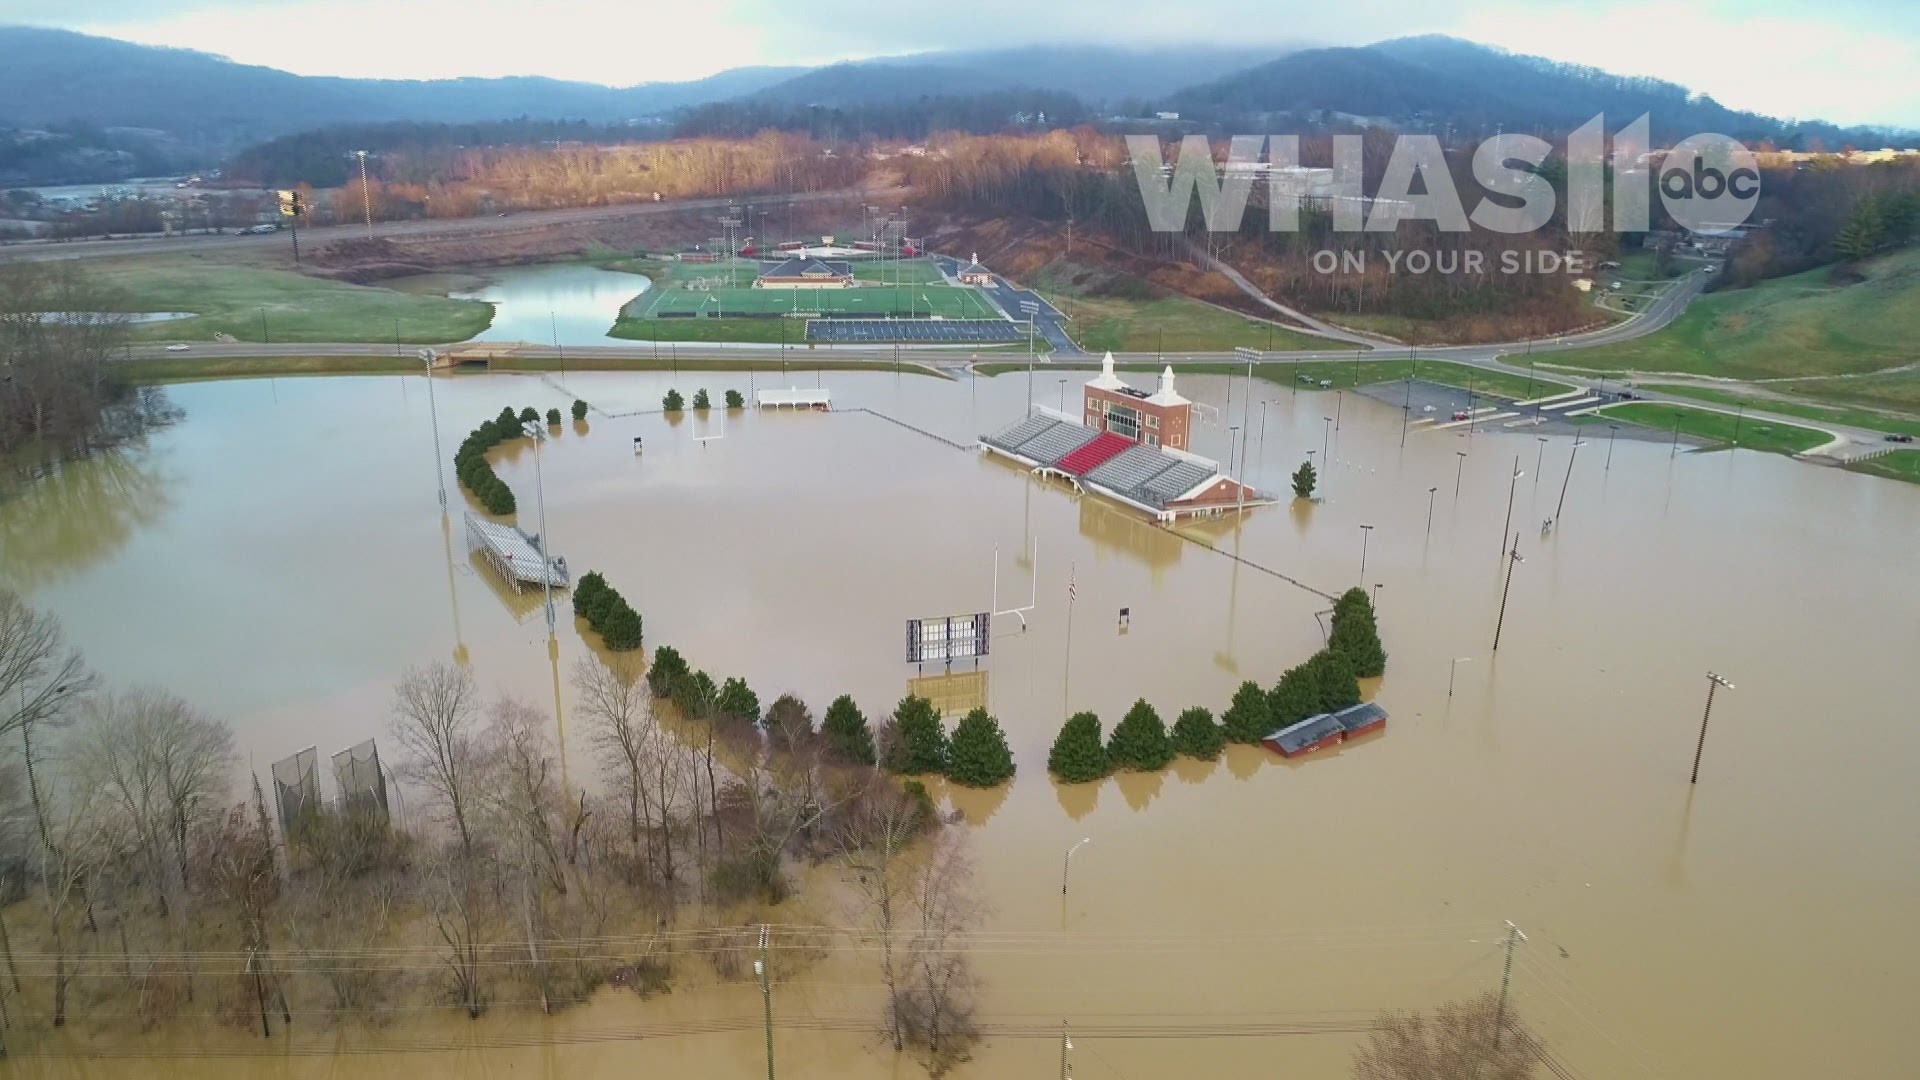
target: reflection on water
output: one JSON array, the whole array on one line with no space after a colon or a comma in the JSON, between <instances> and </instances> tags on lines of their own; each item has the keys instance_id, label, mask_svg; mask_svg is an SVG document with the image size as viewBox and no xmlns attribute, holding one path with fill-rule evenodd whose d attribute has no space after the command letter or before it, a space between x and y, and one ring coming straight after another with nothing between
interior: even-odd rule
<instances>
[{"instance_id":1,"label":"reflection on water","mask_svg":"<svg viewBox=\"0 0 1920 1080\"><path fill-rule=\"evenodd\" d=\"M1587 1074L1758 1078L1920 1075L1913 1047L1890 1038L1919 994L1920 790L1920 725L1909 723L1920 489L1746 452L1672 459L1665 445L1619 442L1607 475L1597 454L1575 461L1562 526L1528 542L1515 573L1497 665L1488 656L1503 578L1497 557L1513 453L1541 454L1531 435L1415 433L1401 451L1399 410L1356 398L1327 498L1187 533L1258 566L1089 510L1091 502L861 413L722 416L726 438L696 444L708 424L597 415L587 436L555 439L542 462L553 549L610 579L645 614L648 649L670 644L712 674L745 676L764 700L793 691L818 710L841 692L882 717L901 696L903 619L991 604L998 545L1002 607L1037 598L1024 633L1010 618L979 673L1019 765L1010 786L943 796L970 826L991 933L1059 933L1061 853L1084 835L1098 842L1074 859L1071 920L1058 946L982 954L982 1015L1008 1024L1043 1007L1078 1017L1367 1015L1382 1007L1420 1007L1498 984L1499 960L1482 931L1509 917L1541 941L1516 963L1515 999L1559 1054ZM156 435L143 472L35 496L86 507L49 526L26 499L0 504L1 564L35 604L57 611L92 665L114 682L163 684L229 720L256 761L380 735L397 672L463 648L484 691L547 701L555 673L598 646L567 618L551 655L536 592L513 593L459 555L439 519L426 399L379 379L198 384L174 392L193 419ZM1079 786L1054 783L1045 756L1068 709L1092 709L1110 726L1143 695L1167 718L1194 704L1221 712L1242 677L1267 683L1321 646L1324 600L1275 574L1335 592L1356 580L1362 523L1373 525L1367 579L1382 582L1389 732L1288 767L1263 747L1229 746L1221 762ZM734 1076L756 1066L759 997L751 986L675 993L644 1005L622 995L524 1029L572 1035L676 1018L743 1023L711 1036L567 1045L549 1061L480 1050L429 1067ZM1024 378L947 381L826 372L834 397L960 439L1022 415ZM436 383L443 433L462 432L506 406L649 408L675 380L670 373L587 373L564 383L491 375ZM1343 1075L1350 1036L1130 1040L1131 1076L1193 1071ZM860 1035L781 1028L797 1075L885 1076L891 1062ZM1257 475L1281 477L1322 440L1321 403L1308 393L1274 402ZM866 1015L870 967L848 955L815 986L780 987L775 1009ZM957 1078L1025 1074L1054 1067L1036 1040L994 1040ZM1161 945L1146 963L1128 948L1084 946L1193 925L1203 934L1296 934L1340 949L1272 939ZM1707 668L1740 683L1717 711L1696 797L1685 782ZM395 1023L408 1040L523 1031L507 1008L476 1025ZM1520 486L1515 522L1552 515L1559 485ZM534 460L507 448L499 471L531 510ZM1848 738L1808 739L1808 717L1848 716ZM1224 459L1229 432L1203 422L1195 451ZM750 375L702 371L709 393L751 389ZM1226 381L1195 376L1182 391L1217 407ZM1077 575L1070 690L1065 629L1069 567ZM1547 476L1565 476L1570 440L1545 447ZM1460 499L1440 499L1427 537L1428 488L1451 488L1463 469ZM956 708L970 699L965 670L937 692ZM560 680L560 716L573 716L572 687ZM589 760L568 724L573 764Z\"/></svg>"},{"instance_id":2,"label":"reflection on water","mask_svg":"<svg viewBox=\"0 0 1920 1080\"><path fill-rule=\"evenodd\" d=\"M152 450L145 446L131 446L98 453L84 460L51 463L41 477L29 483L0 488L0 585L23 591L49 584L81 571L116 552L135 535L162 520L169 511L168 489Z\"/></svg>"},{"instance_id":3,"label":"reflection on water","mask_svg":"<svg viewBox=\"0 0 1920 1080\"><path fill-rule=\"evenodd\" d=\"M907 683L907 693L928 700L941 715L950 719L957 718L976 708L988 708L988 672L984 670L964 670L910 678Z\"/></svg>"},{"instance_id":4,"label":"reflection on water","mask_svg":"<svg viewBox=\"0 0 1920 1080\"><path fill-rule=\"evenodd\" d=\"M478 289L451 292L450 298L479 300L494 304L495 313L490 326L470 340L568 345L629 344L607 335L624 305L651 287L645 275L605 270L585 264L493 268L483 271L488 283Z\"/></svg>"}]
</instances>

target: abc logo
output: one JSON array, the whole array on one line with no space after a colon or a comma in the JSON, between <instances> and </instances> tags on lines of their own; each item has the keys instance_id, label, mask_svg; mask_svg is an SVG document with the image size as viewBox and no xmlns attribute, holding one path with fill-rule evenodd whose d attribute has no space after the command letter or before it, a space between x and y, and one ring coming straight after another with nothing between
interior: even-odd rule
<instances>
[{"instance_id":1,"label":"abc logo","mask_svg":"<svg viewBox=\"0 0 1920 1080\"><path fill-rule=\"evenodd\" d=\"M1655 180L1664 206L1677 223L1695 232L1725 231L1739 225L1751 214L1757 202L1761 177L1754 157L1740 142L1718 134L1698 134L1681 141L1669 151Z\"/></svg>"}]
</instances>

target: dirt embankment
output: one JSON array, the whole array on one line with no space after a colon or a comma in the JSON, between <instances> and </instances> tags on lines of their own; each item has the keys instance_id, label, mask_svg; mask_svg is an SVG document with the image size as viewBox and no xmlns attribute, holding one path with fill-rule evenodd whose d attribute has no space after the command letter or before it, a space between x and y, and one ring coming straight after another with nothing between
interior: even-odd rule
<instances>
[{"instance_id":1,"label":"dirt embankment","mask_svg":"<svg viewBox=\"0 0 1920 1080\"><path fill-rule=\"evenodd\" d=\"M1273 313L1252 301L1223 276L1172 256L1153 258L1117 248L1098 235L1076 230L1069 250L1065 227L1032 219L993 219L974 222L951 218L940 222L927 236L936 249L963 257L976 252L988 265L1018 281L1031 282L1044 271L1067 276L1070 288L1089 295L1118 295L1144 299L1156 291L1180 294L1270 319ZM1139 295L1142 281L1148 286L1147 295ZM1068 268L1053 265L1063 260L1073 264Z\"/></svg>"},{"instance_id":2,"label":"dirt embankment","mask_svg":"<svg viewBox=\"0 0 1920 1080\"><path fill-rule=\"evenodd\" d=\"M458 267L522 265L603 254L670 251L697 244L708 244L722 232L717 220L722 211L702 209L549 223L519 223L511 216L499 219L498 228L480 232L468 229L387 237L341 239L323 246L309 260L309 273L338 280L364 283ZM797 204L758 211L744 235L763 232L767 236L846 234L857 229L861 214L859 198L842 201Z\"/></svg>"}]
</instances>

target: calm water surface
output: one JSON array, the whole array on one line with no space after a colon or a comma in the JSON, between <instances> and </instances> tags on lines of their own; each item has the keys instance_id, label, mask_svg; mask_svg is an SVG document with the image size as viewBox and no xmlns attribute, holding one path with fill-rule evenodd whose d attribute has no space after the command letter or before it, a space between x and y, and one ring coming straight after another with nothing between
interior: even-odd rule
<instances>
[{"instance_id":1,"label":"calm water surface","mask_svg":"<svg viewBox=\"0 0 1920 1080\"><path fill-rule=\"evenodd\" d=\"M569 345L621 344L627 343L607 335L622 306L651 287L647 276L576 264L489 268L482 272L487 282L480 288L450 292L451 298L487 301L495 305L495 317L488 328L471 340Z\"/></svg>"},{"instance_id":2,"label":"calm water surface","mask_svg":"<svg viewBox=\"0 0 1920 1080\"><path fill-rule=\"evenodd\" d=\"M1399 411L1357 398L1342 403L1323 499L1173 532L863 413L609 415L656 408L671 375L586 373L557 386L529 376L437 379L443 453L503 405L565 406L577 393L602 411L560 434L540 460L552 544L578 570L602 570L645 614L649 647L670 643L716 675L744 674L765 700L791 689L819 709L841 691L882 714L922 675L901 661L902 619L988 607L997 545L1002 607L1039 596L1027 630L1005 617L980 677L914 684L958 709L984 698L1009 731L1020 773L1008 789L952 797L971 825L993 933L1019 936L980 954L983 1017L998 1024L1361 1024L1380 1007L1421 1007L1498 985L1502 919L1528 931L1515 972L1515 1001L1560 1056L1584 1075L1787 1079L1920 1075L1920 1051L1898 1032L1920 991L1920 725L1913 721L1920 489L1746 452L1670 456L1668 446L1625 441L1580 452L1559 528L1545 538L1572 443L1553 439L1538 470L1533 435L1415 433L1401 449ZM383 735L391 682L405 665L463 657L487 689L551 704L554 673L536 596L507 591L466 555L459 519L441 521L424 380L414 377L208 383L171 391L190 417L142 451L100 458L0 507L0 579L60 614L92 663L115 682L165 684L229 718L255 763ZM1093 708L1110 724L1140 695L1169 719L1190 703L1220 709L1243 677L1267 682L1320 646L1323 599L1198 541L1329 591L1377 581L1390 672L1372 691L1393 715L1385 734L1297 763L1241 747L1217 763L1064 788L1046 776L1045 753L1065 711ZM694 1077L759 1070L758 993L742 984L639 1002L619 994L555 1018L433 1019L367 1039L443 1038L465 1051L364 1057L373 1074L453 1075L479 1064L549 1077L640 1066ZM1345 1075L1353 1034L1075 1041L1080 1076ZM961 382L894 374L796 371L786 378L961 440L1023 413L1025 375ZM1251 476L1274 489L1322 437L1328 399L1266 384L1255 391ZM782 1075L894 1076L892 1057L858 1034L781 1030ZM777 996L777 1014L871 1014L876 977L860 957L839 957ZM957 1075L991 1077L1056 1069L1057 1041L997 1039ZM1223 457L1248 395L1219 377L1180 380L1225 417L1197 434L1197 450ZM1498 659L1488 653L1501 593L1503 519L1516 455L1520 550ZM586 1042L607 1028L738 1016L741 1030L677 1039ZM1738 684L1718 698L1699 787L1686 781L1709 667ZM533 517L533 454L509 446L499 467ZM750 390L780 379L713 372L677 387ZM558 665L563 673L587 648L563 607ZM544 1049L479 1049L514 1030L560 1040ZM1058 890L1063 851L1084 835L1067 902ZM195 1062L207 1075L256 1075L257 1062ZM571 776L594 782L583 744L569 735ZM287 1058L284 1075L326 1069ZM1374 525L1361 577L1361 524Z\"/></svg>"}]
</instances>

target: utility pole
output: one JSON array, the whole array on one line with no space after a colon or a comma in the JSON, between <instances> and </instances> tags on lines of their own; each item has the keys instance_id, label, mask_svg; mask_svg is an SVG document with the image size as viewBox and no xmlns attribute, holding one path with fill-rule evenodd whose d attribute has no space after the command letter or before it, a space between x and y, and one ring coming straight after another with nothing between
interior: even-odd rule
<instances>
[{"instance_id":1,"label":"utility pole","mask_svg":"<svg viewBox=\"0 0 1920 1080\"><path fill-rule=\"evenodd\" d=\"M371 218L370 192L367 169L367 157L368 151L363 149L355 151L359 161L363 192L363 205L368 240L373 240L373 232Z\"/></svg>"},{"instance_id":2,"label":"utility pole","mask_svg":"<svg viewBox=\"0 0 1920 1080\"><path fill-rule=\"evenodd\" d=\"M422 348L417 354L423 363L428 384L431 422L434 442L434 458L436 465L437 491L440 507L444 516L447 511L447 498L444 480L444 466L442 461L440 437L437 420L437 405L435 399L433 380L433 365L436 358L435 352L430 348Z\"/></svg>"},{"instance_id":3,"label":"utility pole","mask_svg":"<svg viewBox=\"0 0 1920 1080\"><path fill-rule=\"evenodd\" d=\"M1707 727L1716 688L1724 686L1730 690L1735 688L1733 684L1710 670L1707 674L1709 686L1705 709L1703 715L1689 784L1697 784L1697 780Z\"/></svg>"},{"instance_id":4,"label":"utility pole","mask_svg":"<svg viewBox=\"0 0 1920 1080\"><path fill-rule=\"evenodd\" d=\"M1513 535L1513 546L1508 557L1507 573L1503 587L1500 609L1496 625L1496 632L1491 651L1497 652L1499 646L1513 573L1514 565L1525 560L1517 551L1518 534L1516 531Z\"/></svg>"},{"instance_id":5,"label":"utility pole","mask_svg":"<svg viewBox=\"0 0 1920 1080\"><path fill-rule=\"evenodd\" d=\"M775 1080L775 1071L771 1015L770 974L768 964L769 930L767 924L761 924L759 943L760 958L754 963L755 973L759 978L763 995L763 1003L767 1069L767 1080Z\"/></svg>"},{"instance_id":6,"label":"utility pole","mask_svg":"<svg viewBox=\"0 0 1920 1080\"><path fill-rule=\"evenodd\" d=\"M1563 481L1563 486L1556 507L1554 518L1556 523L1561 519L1564 503L1577 454L1579 448L1584 445L1584 440L1576 436L1570 455L1567 471Z\"/></svg>"},{"instance_id":7,"label":"utility pole","mask_svg":"<svg viewBox=\"0 0 1920 1080\"><path fill-rule=\"evenodd\" d=\"M1498 1049L1504 1026L1510 983L1514 951L1518 944L1527 940L1525 935L1511 921L1507 921L1508 934L1504 945L1505 957L1501 986L1498 1002L1494 1035L1494 1048Z\"/></svg>"},{"instance_id":8,"label":"utility pole","mask_svg":"<svg viewBox=\"0 0 1920 1080\"><path fill-rule=\"evenodd\" d=\"M1505 523L1503 524L1502 535L1504 539L1511 524L1511 515L1514 502L1514 496L1517 486L1517 480L1525 474L1518 467L1519 456L1515 455L1512 475L1510 481L1510 494Z\"/></svg>"}]
</instances>

